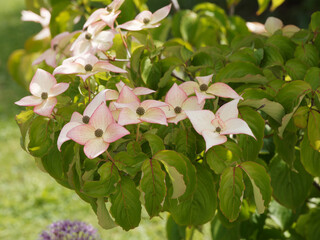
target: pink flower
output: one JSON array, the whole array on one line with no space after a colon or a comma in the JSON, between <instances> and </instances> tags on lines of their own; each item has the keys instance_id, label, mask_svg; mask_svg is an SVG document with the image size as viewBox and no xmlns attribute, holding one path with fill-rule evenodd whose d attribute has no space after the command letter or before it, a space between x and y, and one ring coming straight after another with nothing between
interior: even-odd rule
<instances>
[{"instance_id":1,"label":"pink flower","mask_svg":"<svg viewBox=\"0 0 320 240\"><path fill-rule=\"evenodd\" d=\"M196 97L195 96L191 97L188 98L187 94L175 83L174 84L168 92L166 96L165 101L168 105L168 106L160 108L165 112L167 119L168 122L177 124L178 122L187 118L185 111L189 111L200 110L204 107L204 100L203 102L199 104Z\"/></svg>"},{"instance_id":2,"label":"pink flower","mask_svg":"<svg viewBox=\"0 0 320 240\"><path fill-rule=\"evenodd\" d=\"M101 8L92 13L85 23L83 28L85 28L94 23L100 20L101 20L104 22L112 29L114 28L114 22L117 17L120 13L121 11L117 9L119 9L124 1L125 0L115 0L105 8Z\"/></svg>"},{"instance_id":3,"label":"pink flower","mask_svg":"<svg viewBox=\"0 0 320 240\"><path fill-rule=\"evenodd\" d=\"M151 100L146 100L141 103L137 96L126 86L124 86L121 91L118 100L113 104L118 108L122 108L119 115L118 122L120 125L135 124L143 122L155 123L165 125L167 125L167 122L165 114L159 107L167 106L167 104L159 101Z\"/></svg>"},{"instance_id":4,"label":"pink flower","mask_svg":"<svg viewBox=\"0 0 320 240\"><path fill-rule=\"evenodd\" d=\"M85 81L88 77L93 75L99 72L104 72L109 71L119 73L127 73L127 71L117 67L109 63L109 61L101 60L98 59L98 58L91 54L84 54L86 55L82 55L74 57L69 58L63 61L62 65L59 66L54 70L53 75L60 74L77 74Z\"/></svg>"},{"instance_id":5,"label":"pink flower","mask_svg":"<svg viewBox=\"0 0 320 240\"><path fill-rule=\"evenodd\" d=\"M238 117L238 112L237 105L240 99L236 99L229 102L220 107L216 113L216 114L208 110L192 111L185 111L192 124L194 128L198 133L204 137L206 144L206 151L213 146L217 145L222 144L227 141L227 137L224 135L235 134L246 134L251 136L255 138L251 130L245 121L239 118Z\"/></svg>"},{"instance_id":6,"label":"pink flower","mask_svg":"<svg viewBox=\"0 0 320 240\"><path fill-rule=\"evenodd\" d=\"M198 103L200 103L206 99L212 99L216 96L228 98L232 98L237 99L237 98L242 99L242 97L240 96L230 87L227 84L219 82L210 85L212 78L213 75L207 75L209 76L197 77L198 83L193 81L184 82L178 86L188 94L186 95L190 95L194 93L196 94L198 101Z\"/></svg>"},{"instance_id":7,"label":"pink flower","mask_svg":"<svg viewBox=\"0 0 320 240\"><path fill-rule=\"evenodd\" d=\"M74 42L71 47L71 51L73 51L74 56L89 53L94 54L99 51L106 51L110 48L111 48L113 44L114 32L113 30L104 31L100 31L107 25L103 22L96 22L89 26L87 30L82 32L79 36Z\"/></svg>"},{"instance_id":8,"label":"pink flower","mask_svg":"<svg viewBox=\"0 0 320 240\"><path fill-rule=\"evenodd\" d=\"M80 113L76 112L72 114L70 122L68 123L62 128L57 141L57 145L60 152L61 146L62 144L70 139L67 135L70 130L77 126L90 123L89 122L90 118L91 117L93 113L101 103L105 103L106 93L109 89L105 89L95 96L95 97L87 106L82 115Z\"/></svg>"},{"instance_id":9,"label":"pink flower","mask_svg":"<svg viewBox=\"0 0 320 240\"><path fill-rule=\"evenodd\" d=\"M165 18L169 13L171 9L171 4L168 5L158 10L152 14L150 11L144 11L137 15L135 19L127 22L118 26L118 28L125 29L131 31L138 31L147 28L154 28L160 26L159 22Z\"/></svg>"},{"instance_id":10,"label":"pink flower","mask_svg":"<svg viewBox=\"0 0 320 240\"><path fill-rule=\"evenodd\" d=\"M57 83L55 78L49 73L41 69L38 69L35 74L30 84L29 89L32 95L33 96L27 96L14 103L20 106L34 106L34 112L40 115L49 117L51 114L55 105L57 104L56 96L64 92L68 89L69 85L68 83Z\"/></svg>"},{"instance_id":11,"label":"pink flower","mask_svg":"<svg viewBox=\"0 0 320 240\"><path fill-rule=\"evenodd\" d=\"M69 53L69 49L70 41L75 34L79 32L80 31L76 31L72 33L66 32L61 33L54 37L51 41L51 48L48 49L33 62L32 65L36 65L44 61L50 66L55 67L53 68L57 67L56 59L59 52L63 55L68 55Z\"/></svg>"},{"instance_id":12,"label":"pink flower","mask_svg":"<svg viewBox=\"0 0 320 240\"><path fill-rule=\"evenodd\" d=\"M131 134L128 130L116 123L115 122L110 111L105 103L101 103L101 104L94 112L90 119L88 124L81 125L75 127L68 132L67 137L84 146L84 153L88 158L92 159L98 156L107 150L110 144L121 138L126 135Z\"/></svg>"},{"instance_id":13,"label":"pink flower","mask_svg":"<svg viewBox=\"0 0 320 240\"><path fill-rule=\"evenodd\" d=\"M51 34L50 35L49 23L50 25L51 14L47 9L43 8L41 8L40 11L40 15L37 14L31 11L28 11L24 10L20 13L22 14L21 19L23 21L31 21L36 22L41 24L43 28L34 38L34 39L39 40L47 38L49 38Z\"/></svg>"}]
</instances>

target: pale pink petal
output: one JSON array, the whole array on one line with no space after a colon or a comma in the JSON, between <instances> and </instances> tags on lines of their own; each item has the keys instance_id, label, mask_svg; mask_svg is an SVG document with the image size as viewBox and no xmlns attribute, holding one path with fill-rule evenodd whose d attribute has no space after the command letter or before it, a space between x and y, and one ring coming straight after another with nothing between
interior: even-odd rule
<instances>
[{"instance_id":1,"label":"pale pink petal","mask_svg":"<svg viewBox=\"0 0 320 240\"><path fill-rule=\"evenodd\" d=\"M114 123L114 120L112 115L109 109L104 102L100 104L100 105L94 112L91 117L89 123L90 125L94 126L95 129L100 129L104 131L105 131L109 124Z\"/></svg>"},{"instance_id":2,"label":"pale pink petal","mask_svg":"<svg viewBox=\"0 0 320 240\"><path fill-rule=\"evenodd\" d=\"M118 109L129 108L131 111L136 112L137 108L141 105L137 102L126 103L122 103L114 102L113 105L115 107Z\"/></svg>"},{"instance_id":3,"label":"pale pink petal","mask_svg":"<svg viewBox=\"0 0 320 240\"><path fill-rule=\"evenodd\" d=\"M265 23L265 28L267 32L271 34L275 33L275 32L283 27L283 23L280 19L273 17L268 17Z\"/></svg>"},{"instance_id":4,"label":"pale pink petal","mask_svg":"<svg viewBox=\"0 0 320 240\"><path fill-rule=\"evenodd\" d=\"M191 96L193 97L190 97L183 102L182 107L181 105L182 110L187 111L202 110L204 106L205 102L206 101L204 101L199 104L196 96Z\"/></svg>"},{"instance_id":5,"label":"pale pink petal","mask_svg":"<svg viewBox=\"0 0 320 240\"><path fill-rule=\"evenodd\" d=\"M67 136L67 137L80 144L83 145L91 139L92 139L96 138L95 133L95 128L92 126L88 124L84 124L75 127L68 131Z\"/></svg>"},{"instance_id":6,"label":"pale pink petal","mask_svg":"<svg viewBox=\"0 0 320 240\"><path fill-rule=\"evenodd\" d=\"M214 95L208 94L204 92L201 92L197 90L195 90L196 96L199 104L201 104L205 102L205 99L214 99L215 97Z\"/></svg>"},{"instance_id":7,"label":"pale pink petal","mask_svg":"<svg viewBox=\"0 0 320 240\"><path fill-rule=\"evenodd\" d=\"M139 106L140 102L140 101L138 97L134 94L132 90L130 90L130 88L126 86L124 86L121 91L119 97L117 101L117 103L126 103L137 102Z\"/></svg>"},{"instance_id":8,"label":"pale pink petal","mask_svg":"<svg viewBox=\"0 0 320 240\"><path fill-rule=\"evenodd\" d=\"M121 68L115 66L111 64L107 61L100 61L96 63L93 67L93 71L98 71L100 72L109 71L117 73L127 73L127 71Z\"/></svg>"},{"instance_id":9,"label":"pale pink petal","mask_svg":"<svg viewBox=\"0 0 320 240\"><path fill-rule=\"evenodd\" d=\"M66 32L64 32L57 35L51 40L51 49L54 49L56 45L57 46L63 46L67 45L72 37L77 33L79 32L77 31L72 33Z\"/></svg>"},{"instance_id":10,"label":"pale pink petal","mask_svg":"<svg viewBox=\"0 0 320 240\"><path fill-rule=\"evenodd\" d=\"M78 63L72 62L74 63L66 63L59 66L53 71L53 75L60 74L85 74L86 72L83 65L82 65Z\"/></svg>"},{"instance_id":11,"label":"pale pink petal","mask_svg":"<svg viewBox=\"0 0 320 240\"><path fill-rule=\"evenodd\" d=\"M89 41L85 39L79 40L77 39L72 45L70 49L73 53L74 56L76 56L90 53L91 54L95 54L96 50L96 49L93 48L91 41Z\"/></svg>"},{"instance_id":12,"label":"pale pink petal","mask_svg":"<svg viewBox=\"0 0 320 240\"><path fill-rule=\"evenodd\" d=\"M74 122L83 123L82 119L83 117L80 113L76 112L74 112L71 117L70 122Z\"/></svg>"},{"instance_id":13,"label":"pale pink petal","mask_svg":"<svg viewBox=\"0 0 320 240\"><path fill-rule=\"evenodd\" d=\"M119 9L125 0L114 0L113 2L108 5L108 7L114 10L114 11Z\"/></svg>"},{"instance_id":14,"label":"pale pink petal","mask_svg":"<svg viewBox=\"0 0 320 240\"><path fill-rule=\"evenodd\" d=\"M223 105L217 110L216 115L218 117L224 122L228 120L228 119L237 118L238 116L238 110L237 106L239 101L239 99L235 99Z\"/></svg>"},{"instance_id":15,"label":"pale pink petal","mask_svg":"<svg viewBox=\"0 0 320 240\"><path fill-rule=\"evenodd\" d=\"M125 85L126 86L124 82L123 84L123 81L118 82L120 83L116 83L116 84L117 89L120 93L122 89ZM130 90L132 90L131 87Z\"/></svg>"},{"instance_id":16,"label":"pale pink petal","mask_svg":"<svg viewBox=\"0 0 320 240\"><path fill-rule=\"evenodd\" d=\"M41 55L36 59L33 61L32 65L36 65L42 62L43 61L45 61L49 66L56 67L56 52L50 48L51 49L48 49Z\"/></svg>"},{"instance_id":17,"label":"pale pink petal","mask_svg":"<svg viewBox=\"0 0 320 240\"><path fill-rule=\"evenodd\" d=\"M40 14L43 20L41 21L41 25L44 27L48 26L50 22L51 16L51 15L50 11L45 8L41 8L40 10Z\"/></svg>"},{"instance_id":18,"label":"pale pink petal","mask_svg":"<svg viewBox=\"0 0 320 240\"><path fill-rule=\"evenodd\" d=\"M27 96L25 97L20 100L15 102L16 105L23 106L33 106L40 105L43 101L44 100L39 97L33 96Z\"/></svg>"},{"instance_id":19,"label":"pale pink petal","mask_svg":"<svg viewBox=\"0 0 320 240\"><path fill-rule=\"evenodd\" d=\"M214 113L208 110L200 110L196 111L185 111L195 130L200 134L202 134L203 131L214 131L215 129L211 122L215 117Z\"/></svg>"},{"instance_id":20,"label":"pale pink petal","mask_svg":"<svg viewBox=\"0 0 320 240\"><path fill-rule=\"evenodd\" d=\"M113 39L115 35L114 34L112 31L103 31L99 33L92 39L92 45L94 49L97 49L101 51L106 51L110 48L112 47L113 43Z\"/></svg>"},{"instance_id":21,"label":"pale pink petal","mask_svg":"<svg viewBox=\"0 0 320 240\"><path fill-rule=\"evenodd\" d=\"M158 124L167 125L167 121L165 113L159 108L149 108L145 113L145 114L140 117L140 121L141 120L145 122L154 123Z\"/></svg>"},{"instance_id":22,"label":"pale pink petal","mask_svg":"<svg viewBox=\"0 0 320 240\"><path fill-rule=\"evenodd\" d=\"M41 104L34 107L34 112L40 115L49 117L51 114L55 105L57 104L57 99L54 97L50 98L48 98L41 103Z\"/></svg>"},{"instance_id":23,"label":"pale pink petal","mask_svg":"<svg viewBox=\"0 0 320 240\"><path fill-rule=\"evenodd\" d=\"M168 118L172 118L176 116L177 115L174 110L174 108L170 105L162 107L159 108L165 113L167 119Z\"/></svg>"},{"instance_id":24,"label":"pale pink petal","mask_svg":"<svg viewBox=\"0 0 320 240\"><path fill-rule=\"evenodd\" d=\"M95 55L94 55L90 53L86 53L88 54L81 55L80 57L76 57L76 58L75 62L81 64L83 66L87 65L88 64L92 65L93 66L100 61L99 60ZM96 70L91 70L94 71Z\"/></svg>"},{"instance_id":25,"label":"pale pink petal","mask_svg":"<svg viewBox=\"0 0 320 240\"><path fill-rule=\"evenodd\" d=\"M256 33L259 34L266 32L264 25L264 24L257 22L246 22L246 25L250 32Z\"/></svg>"},{"instance_id":26,"label":"pale pink petal","mask_svg":"<svg viewBox=\"0 0 320 240\"><path fill-rule=\"evenodd\" d=\"M65 142L71 139L68 137L67 136L68 132L75 127L76 127L83 124L84 123L81 123L73 121L74 122L70 122L65 125L64 126L61 130L57 141L57 145L60 152L61 151L60 148L61 150L61 145Z\"/></svg>"},{"instance_id":27,"label":"pale pink petal","mask_svg":"<svg viewBox=\"0 0 320 240\"><path fill-rule=\"evenodd\" d=\"M226 142L227 141L227 137L219 134L213 131L203 131L202 134L206 143L206 151L207 151L213 146L222 144Z\"/></svg>"},{"instance_id":28,"label":"pale pink petal","mask_svg":"<svg viewBox=\"0 0 320 240\"><path fill-rule=\"evenodd\" d=\"M106 93L106 100L108 101L113 100L117 100L119 96L119 93L115 90L111 90L109 89Z\"/></svg>"},{"instance_id":29,"label":"pale pink petal","mask_svg":"<svg viewBox=\"0 0 320 240\"><path fill-rule=\"evenodd\" d=\"M100 32L104 27L105 29L106 23L102 21L97 21L99 22L96 22L92 24L88 27L87 32L91 34L93 36Z\"/></svg>"},{"instance_id":30,"label":"pale pink petal","mask_svg":"<svg viewBox=\"0 0 320 240\"><path fill-rule=\"evenodd\" d=\"M138 21L143 23L145 18L146 19L147 19L151 21L152 15L153 14L149 11L143 11L139 13L135 18L135 20L139 20Z\"/></svg>"},{"instance_id":31,"label":"pale pink petal","mask_svg":"<svg viewBox=\"0 0 320 240\"><path fill-rule=\"evenodd\" d=\"M93 98L93 100L89 103L84 111L83 115L91 117L94 112L101 104L101 103L105 103L106 101L105 97L108 90L109 89L104 89L106 90L103 90Z\"/></svg>"},{"instance_id":32,"label":"pale pink petal","mask_svg":"<svg viewBox=\"0 0 320 240\"><path fill-rule=\"evenodd\" d=\"M119 139L126 135L130 134L130 132L125 128L118 124L114 123L111 123L106 130L103 135L103 140L108 143L110 143L114 142Z\"/></svg>"},{"instance_id":33,"label":"pale pink petal","mask_svg":"<svg viewBox=\"0 0 320 240\"><path fill-rule=\"evenodd\" d=\"M292 37L295 33L300 31L300 28L296 27L298 26L292 25L287 25L283 27L282 30L284 36L288 37Z\"/></svg>"},{"instance_id":34,"label":"pale pink petal","mask_svg":"<svg viewBox=\"0 0 320 240\"><path fill-rule=\"evenodd\" d=\"M178 114L174 117L168 119L166 120L170 123L174 123L177 124L178 122L187 118L187 115L183 112L182 112Z\"/></svg>"},{"instance_id":35,"label":"pale pink petal","mask_svg":"<svg viewBox=\"0 0 320 240\"><path fill-rule=\"evenodd\" d=\"M84 29L93 23L101 19L101 14L105 14L108 13L105 8L101 8L99 9L98 9L92 13L85 23L83 27L83 29Z\"/></svg>"},{"instance_id":36,"label":"pale pink petal","mask_svg":"<svg viewBox=\"0 0 320 240\"><path fill-rule=\"evenodd\" d=\"M213 74L206 76L196 77L196 78L198 81L200 86L203 84L207 85L207 87L212 80Z\"/></svg>"},{"instance_id":37,"label":"pale pink petal","mask_svg":"<svg viewBox=\"0 0 320 240\"><path fill-rule=\"evenodd\" d=\"M24 21L31 21L35 22L40 23L43 21L43 18L35 13L31 11L29 11L23 10L22 12L21 10L22 17L21 15L21 20Z\"/></svg>"},{"instance_id":38,"label":"pale pink petal","mask_svg":"<svg viewBox=\"0 0 320 240\"><path fill-rule=\"evenodd\" d=\"M199 86L199 84L193 81L188 81L186 82L185 82L179 85L179 86L182 90L186 92L187 95L190 95L195 93L195 89L199 91L200 91Z\"/></svg>"},{"instance_id":39,"label":"pale pink petal","mask_svg":"<svg viewBox=\"0 0 320 240\"><path fill-rule=\"evenodd\" d=\"M103 14L101 15L101 19L112 29L114 29L114 23L116 19L117 18L121 11L115 11L117 12L112 12L108 14Z\"/></svg>"},{"instance_id":40,"label":"pale pink petal","mask_svg":"<svg viewBox=\"0 0 320 240\"><path fill-rule=\"evenodd\" d=\"M158 10L152 14L152 18L151 19L150 24L154 24L161 21L162 20L166 17L167 17L171 9L171 5L173 4L170 4Z\"/></svg>"},{"instance_id":41,"label":"pale pink petal","mask_svg":"<svg viewBox=\"0 0 320 240\"><path fill-rule=\"evenodd\" d=\"M237 94L231 87L224 83L218 82L211 85L206 92L220 97L229 98L234 98L232 99L241 98L239 99L243 98Z\"/></svg>"},{"instance_id":42,"label":"pale pink petal","mask_svg":"<svg viewBox=\"0 0 320 240\"><path fill-rule=\"evenodd\" d=\"M84 150L85 155L90 159L92 159L99 156L99 155L103 153L108 149L109 145L109 143L104 142L102 137L98 138L96 138L92 139L85 143Z\"/></svg>"},{"instance_id":43,"label":"pale pink petal","mask_svg":"<svg viewBox=\"0 0 320 240\"><path fill-rule=\"evenodd\" d=\"M139 95L146 95L156 92L153 90L148 88L142 87L138 87L133 89L133 93L138 96Z\"/></svg>"},{"instance_id":44,"label":"pale pink petal","mask_svg":"<svg viewBox=\"0 0 320 240\"><path fill-rule=\"evenodd\" d=\"M49 73L41 69L37 69L37 70L30 84L29 89L31 93L35 96L40 97L43 92L47 92L48 93L53 86L57 83L55 78Z\"/></svg>"},{"instance_id":45,"label":"pale pink petal","mask_svg":"<svg viewBox=\"0 0 320 240\"><path fill-rule=\"evenodd\" d=\"M150 108L156 108L163 107L168 105L167 103L155 100L146 100L142 102L140 106L144 108L146 110L148 110Z\"/></svg>"},{"instance_id":46,"label":"pale pink petal","mask_svg":"<svg viewBox=\"0 0 320 240\"><path fill-rule=\"evenodd\" d=\"M50 38L51 34L50 29L47 27L44 28L37 34L33 37L35 41L36 40L40 40L48 38Z\"/></svg>"},{"instance_id":47,"label":"pale pink petal","mask_svg":"<svg viewBox=\"0 0 320 240\"><path fill-rule=\"evenodd\" d=\"M132 109L127 108L123 108L120 112L118 118L118 124L122 125L135 124L142 122L138 119L140 117L135 113L137 112L130 110Z\"/></svg>"},{"instance_id":48,"label":"pale pink petal","mask_svg":"<svg viewBox=\"0 0 320 240\"><path fill-rule=\"evenodd\" d=\"M251 136L255 138L255 137L252 132L247 123L243 120L238 118L233 118L235 119L230 119L224 122L225 124L225 128L222 129L224 130L219 133L225 135L230 134L246 134Z\"/></svg>"},{"instance_id":49,"label":"pale pink petal","mask_svg":"<svg viewBox=\"0 0 320 240\"><path fill-rule=\"evenodd\" d=\"M68 89L69 85L69 83L59 83L55 85L49 90L48 95L49 97L53 97L58 95L64 92Z\"/></svg>"},{"instance_id":50,"label":"pale pink petal","mask_svg":"<svg viewBox=\"0 0 320 240\"><path fill-rule=\"evenodd\" d=\"M120 25L119 24L117 28L124 29L131 31L138 31L143 29L144 23L137 20L133 20L129 21Z\"/></svg>"},{"instance_id":51,"label":"pale pink petal","mask_svg":"<svg viewBox=\"0 0 320 240\"><path fill-rule=\"evenodd\" d=\"M174 108L178 106L181 107L183 102L187 99L187 95L175 82L174 84L167 93L165 98L165 102L173 106Z\"/></svg>"}]
</instances>

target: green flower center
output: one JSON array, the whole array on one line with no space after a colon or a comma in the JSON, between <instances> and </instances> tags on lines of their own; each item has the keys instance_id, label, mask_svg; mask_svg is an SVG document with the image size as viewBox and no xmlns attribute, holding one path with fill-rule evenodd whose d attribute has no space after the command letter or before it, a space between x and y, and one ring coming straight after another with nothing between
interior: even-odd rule
<instances>
[{"instance_id":1,"label":"green flower center","mask_svg":"<svg viewBox=\"0 0 320 240\"><path fill-rule=\"evenodd\" d=\"M220 133L221 132L221 128L219 127L217 127L216 130L216 132Z\"/></svg>"},{"instance_id":2,"label":"green flower center","mask_svg":"<svg viewBox=\"0 0 320 240\"><path fill-rule=\"evenodd\" d=\"M112 7L108 6L107 6L106 10L109 12L110 12L114 9Z\"/></svg>"},{"instance_id":3,"label":"green flower center","mask_svg":"<svg viewBox=\"0 0 320 240\"><path fill-rule=\"evenodd\" d=\"M48 98L48 93L46 92L42 92L41 97L44 101L45 100Z\"/></svg>"},{"instance_id":4,"label":"green flower center","mask_svg":"<svg viewBox=\"0 0 320 240\"><path fill-rule=\"evenodd\" d=\"M102 137L103 133L103 130L101 129L96 129L94 133L96 137Z\"/></svg>"},{"instance_id":5,"label":"green flower center","mask_svg":"<svg viewBox=\"0 0 320 240\"><path fill-rule=\"evenodd\" d=\"M178 114L182 112L182 108L178 106L174 108L174 112L177 114Z\"/></svg>"},{"instance_id":6,"label":"green flower center","mask_svg":"<svg viewBox=\"0 0 320 240\"><path fill-rule=\"evenodd\" d=\"M136 109L136 113L140 116L144 115L145 113L145 109L143 107L139 107Z\"/></svg>"},{"instance_id":7,"label":"green flower center","mask_svg":"<svg viewBox=\"0 0 320 240\"><path fill-rule=\"evenodd\" d=\"M83 123L88 124L90 119L90 117L86 115L84 117L83 115L82 121Z\"/></svg>"},{"instance_id":8,"label":"green flower center","mask_svg":"<svg viewBox=\"0 0 320 240\"><path fill-rule=\"evenodd\" d=\"M144 18L143 21L144 24L148 24L150 21L150 19L148 18Z\"/></svg>"},{"instance_id":9,"label":"green flower center","mask_svg":"<svg viewBox=\"0 0 320 240\"><path fill-rule=\"evenodd\" d=\"M91 64L87 64L86 66L85 64L85 70L88 71L92 71L93 68Z\"/></svg>"},{"instance_id":10,"label":"green flower center","mask_svg":"<svg viewBox=\"0 0 320 240\"><path fill-rule=\"evenodd\" d=\"M58 46L58 44L54 44L53 46L53 50L56 51Z\"/></svg>"},{"instance_id":11,"label":"green flower center","mask_svg":"<svg viewBox=\"0 0 320 240\"><path fill-rule=\"evenodd\" d=\"M91 40L92 36L92 34L88 33L86 35L85 33L85 37L87 40Z\"/></svg>"},{"instance_id":12,"label":"green flower center","mask_svg":"<svg viewBox=\"0 0 320 240\"><path fill-rule=\"evenodd\" d=\"M206 91L208 89L208 85L204 84L201 84L200 87L201 92L202 91Z\"/></svg>"}]
</instances>

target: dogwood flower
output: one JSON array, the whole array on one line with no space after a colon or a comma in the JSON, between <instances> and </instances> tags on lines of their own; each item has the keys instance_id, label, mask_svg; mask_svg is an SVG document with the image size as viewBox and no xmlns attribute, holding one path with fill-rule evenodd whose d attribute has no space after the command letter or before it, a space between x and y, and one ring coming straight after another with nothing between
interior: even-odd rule
<instances>
[{"instance_id":1,"label":"dogwood flower","mask_svg":"<svg viewBox=\"0 0 320 240\"><path fill-rule=\"evenodd\" d=\"M31 21L36 22L41 24L43 28L34 38L35 40L39 40L51 37L49 25L50 24L51 14L47 9L43 8L41 8L40 11L40 15L37 14L31 11L28 11L24 10L20 13L22 14L21 19L23 21Z\"/></svg>"},{"instance_id":2,"label":"dogwood flower","mask_svg":"<svg viewBox=\"0 0 320 240\"><path fill-rule=\"evenodd\" d=\"M33 96L27 96L14 103L20 106L34 106L34 112L40 115L49 117L51 114L57 102L56 96L66 91L69 87L69 83L57 83L55 78L49 73L41 69L38 69L35 74L29 86L29 89L32 95Z\"/></svg>"},{"instance_id":3,"label":"dogwood flower","mask_svg":"<svg viewBox=\"0 0 320 240\"><path fill-rule=\"evenodd\" d=\"M211 84L213 74L210 75L201 77L196 77L198 83L194 81L188 81L183 83L178 86L188 94L186 95L196 94L198 101L199 104L206 99L212 99L216 96L228 98L232 98L236 99L238 98L242 99L242 97L237 94L233 89L226 84L221 82L218 82Z\"/></svg>"},{"instance_id":4,"label":"dogwood flower","mask_svg":"<svg viewBox=\"0 0 320 240\"><path fill-rule=\"evenodd\" d=\"M99 60L98 58L91 54L84 54L86 55L82 55L69 58L63 61L62 65L58 66L53 72L53 75L60 74L77 74L85 81L88 77L93 75L99 72L104 72L109 71L119 73L127 73L127 71L113 65L108 61L104 60Z\"/></svg>"},{"instance_id":5,"label":"dogwood flower","mask_svg":"<svg viewBox=\"0 0 320 240\"><path fill-rule=\"evenodd\" d=\"M105 103L101 103L101 105L95 110L90 119L88 124L84 124L73 128L68 132L67 137L68 137L81 145L84 145L84 153L88 158L92 159L98 156L107 150L110 144L121 138L126 135L131 134L128 130L116 123L115 122L110 111Z\"/></svg>"},{"instance_id":6,"label":"dogwood flower","mask_svg":"<svg viewBox=\"0 0 320 240\"><path fill-rule=\"evenodd\" d=\"M105 89L95 96L92 101L88 104L83 113L83 115L77 112L75 112L72 114L70 122L65 125L64 126L61 130L57 141L57 145L59 150L60 151L62 144L70 139L67 135L70 130L77 126L90 123L89 122L90 118L91 117L93 113L101 103L105 103L106 102L105 98L107 90L109 89Z\"/></svg>"},{"instance_id":7,"label":"dogwood flower","mask_svg":"<svg viewBox=\"0 0 320 240\"><path fill-rule=\"evenodd\" d=\"M150 11L143 11L136 16L134 20L129 21L118 26L117 28L124 29L131 31L139 31L143 29L150 28L155 28L161 25L160 24L159 22L165 18L169 13L171 9L171 4L168 5L158 10L152 14Z\"/></svg>"},{"instance_id":8,"label":"dogwood flower","mask_svg":"<svg viewBox=\"0 0 320 240\"><path fill-rule=\"evenodd\" d=\"M89 53L94 54L98 51L106 51L110 48L112 47L113 43L114 35L115 37L114 31L110 30L105 31L101 31L106 25L105 23L100 21L100 22L93 23L93 24L89 26L87 30L82 32L79 36L74 42L71 47L71 51L73 51L74 56Z\"/></svg>"},{"instance_id":9,"label":"dogwood flower","mask_svg":"<svg viewBox=\"0 0 320 240\"><path fill-rule=\"evenodd\" d=\"M121 11L117 9L119 9L124 1L125 0L114 0L113 2L109 4L106 8L101 8L92 13L85 23L83 28L87 28L90 25L100 20L101 20L104 22L112 29L114 28L114 22L116 18L117 18Z\"/></svg>"},{"instance_id":10,"label":"dogwood flower","mask_svg":"<svg viewBox=\"0 0 320 240\"><path fill-rule=\"evenodd\" d=\"M192 111L185 111L192 124L194 128L198 133L204 137L206 144L206 151L213 146L217 145L222 144L227 141L227 137L224 135L235 134L246 134L255 138L251 130L245 121L239 118L238 117L238 112L237 105L240 99L236 99L227 103L222 106L217 110L216 114L208 110Z\"/></svg>"},{"instance_id":11,"label":"dogwood flower","mask_svg":"<svg viewBox=\"0 0 320 240\"><path fill-rule=\"evenodd\" d=\"M185 111L190 111L199 110L203 109L205 102L203 101L199 104L197 100L197 97L193 96L188 98L187 94L175 83L170 89L167 94L165 98L165 102L169 105L165 107L160 108L165 112L167 119L168 122L177 124L178 122L187 118Z\"/></svg>"},{"instance_id":12,"label":"dogwood flower","mask_svg":"<svg viewBox=\"0 0 320 240\"><path fill-rule=\"evenodd\" d=\"M121 91L117 102L114 102L115 107L121 109L118 119L118 123L121 125L135 124L143 122L155 123L165 125L167 125L166 114L159 108L167 105L166 103L154 100L147 100L140 102L139 98L126 86L124 86Z\"/></svg>"},{"instance_id":13,"label":"dogwood flower","mask_svg":"<svg viewBox=\"0 0 320 240\"><path fill-rule=\"evenodd\" d=\"M69 49L70 41L74 35L78 33L80 31L76 31L71 33L67 32L60 33L51 40L51 47L48 49L35 60L32 64L32 65L36 65L44 61L50 66L54 67L54 68L58 66L56 62L58 53L60 53L65 56L68 56L70 52Z\"/></svg>"}]
</instances>

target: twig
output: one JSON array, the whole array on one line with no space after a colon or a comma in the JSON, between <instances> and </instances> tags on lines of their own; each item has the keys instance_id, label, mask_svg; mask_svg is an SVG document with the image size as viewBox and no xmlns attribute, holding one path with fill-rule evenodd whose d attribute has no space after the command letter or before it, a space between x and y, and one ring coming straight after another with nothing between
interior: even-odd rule
<instances>
[{"instance_id":1,"label":"twig","mask_svg":"<svg viewBox=\"0 0 320 240\"><path fill-rule=\"evenodd\" d=\"M175 75L172 71L171 76L182 82L184 82L186 81L176 75Z\"/></svg>"}]
</instances>

